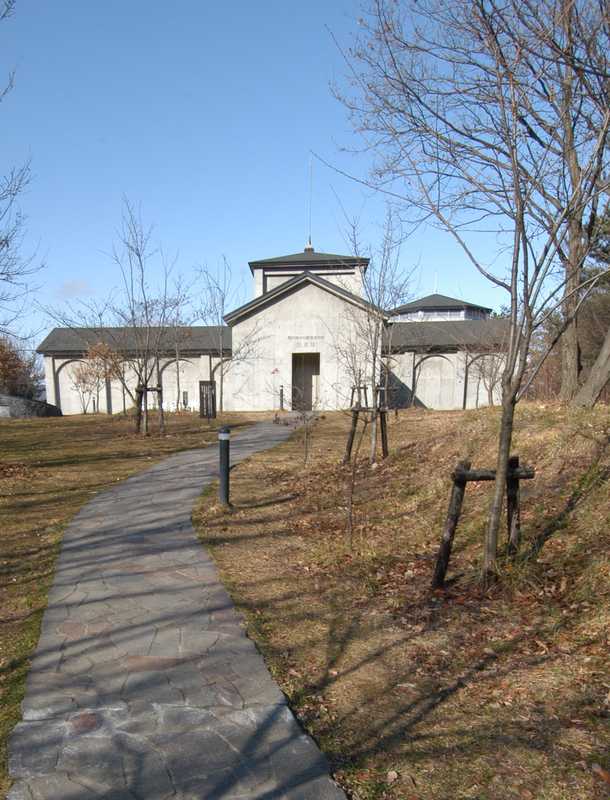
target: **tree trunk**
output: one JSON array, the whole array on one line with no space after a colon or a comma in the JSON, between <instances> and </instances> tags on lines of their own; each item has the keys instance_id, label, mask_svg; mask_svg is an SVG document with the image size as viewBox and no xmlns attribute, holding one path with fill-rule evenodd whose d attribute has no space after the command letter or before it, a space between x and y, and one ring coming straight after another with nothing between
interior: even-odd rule
<instances>
[{"instance_id":1,"label":"tree trunk","mask_svg":"<svg viewBox=\"0 0 610 800\"><path fill-rule=\"evenodd\" d=\"M577 320L573 319L568 325L561 339L562 370L561 379L560 398L566 402L571 402L575 397L579 388L579 379L581 368L580 347L578 339L578 333ZM564 314L575 313L571 310L566 310L571 308L572 304L568 303L564 305Z\"/></svg>"},{"instance_id":2,"label":"tree trunk","mask_svg":"<svg viewBox=\"0 0 610 800\"><path fill-rule=\"evenodd\" d=\"M163 434L165 433L165 423L163 403L162 380L159 361L157 357L156 366L157 392L157 397L159 416L159 432Z\"/></svg>"},{"instance_id":3,"label":"tree trunk","mask_svg":"<svg viewBox=\"0 0 610 800\"><path fill-rule=\"evenodd\" d=\"M375 407L371 412L371 430L370 451L370 455L369 459L371 464L375 463L376 459L377 447L377 413Z\"/></svg>"},{"instance_id":4,"label":"tree trunk","mask_svg":"<svg viewBox=\"0 0 610 800\"><path fill-rule=\"evenodd\" d=\"M137 386L135 391L136 399L136 433L141 433L142 425L142 417L143 395L143 391L141 386Z\"/></svg>"},{"instance_id":5,"label":"tree trunk","mask_svg":"<svg viewBox=\"0 0 610 800\"><path fill-rule=\"evenodd\" d=\"M494 581L497 575L497 568L496 563L499 531L506 483L512 438L515 408L515 402L514 393L510 392L508 388L503 386L502 411L494 493L488 519L488 525L485 540L483 570L482 579L484 585L488 585Z\"/></svg>"},{"instance_id":6,"label":"tree trunk","mask_svg":"<svg viewBox=\"0 0 610 800\"><path fill-rule=\"evenodd\" d=\"M224 380L224 370L223 361L221 360L220 364L219 379L220 377L219 384L219 400L218 409L220 414L224 413L223 412L223 402Z\"/></svg>"},{"instance_id":7,"label":"tree trunk","mask_svg":"<svg viewBox=\"0 0 610 800\"><path fill-rule=\"evenodd\" d=\"M163 434L165 431L165 421L163 405L163 398L162 387L159 383L157 393L159 409L159 432Z\"/></svg>"},{"instance_id":8,"label":"tree trunk","mask_svg":"<svg viewBox=\"0 0 610 800\"><path fill-rule=\"evenodd\" d=\"M610 381L610 328L606 334L602 347L586 381L580 389L574 399L576 405L589 408L594 406L607 383Z\"/></svg>"},{"instance_id":9,"label":"tree trunk","mask_svg":"<svg viewBox=\"0 0 610 800\"><path fill-rule=\"evenodd\" d=\"M561 399L566 402L571 402L578 391L581 367L577 312L579 297L578 289L581 283L583 243L582 211L578 212L574 210L569 218L568 227L567 258L564 264L565 278L563 312L567 325L561 340L562 356L562 376L560 394ZM571 65L566 68L563 76L561 100L563 124L563 158L569 174L572 188L577 187L582 177L582 171L579 164L573 119L573 89L574 73ZM571 38L573 10L573 4L568 0L563 0L561 9L562 13L561 18L570 50L572 45Z\"/></svg>"},{"instance_id":10,"label":"tree trunk","mask_svg":"<svg viewBox=\"0 0 610 800\"><path fill-rule=\"evenodd\" d=\"M181 391L180 380L179 352L178 347L176 347L176 386L177 394L176 407L176 411L180 410Z\"/></svg>"},{"instance_id":11,"label":"tree trunk","mask_svg":"<svg viewBox=\"0 0 610 800\"><path fill-rule=\"evenodd\" d=\"M144 436L149 436L149 426L148 403L148 386L146 385L143 389L142 417L142 432Z\"/></svg>"}]
</instances>

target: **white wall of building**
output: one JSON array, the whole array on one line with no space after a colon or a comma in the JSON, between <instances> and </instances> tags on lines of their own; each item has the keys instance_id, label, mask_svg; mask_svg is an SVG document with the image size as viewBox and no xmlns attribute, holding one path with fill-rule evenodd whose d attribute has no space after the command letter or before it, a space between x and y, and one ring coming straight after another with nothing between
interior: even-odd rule
<instances>
[{"instance_id":1,"label":"white wall of building","mask_svg":"<svg viewBox=\"0 0 610 800\"><path fill-rule=\"evenodd\" d=\"M335 270L327 268L323 269L312 267L308 271L358 296L362 296L362 274L360 268L339 268ZM255 298L276 288L302 273L303 269L276 269L254 268L254 294Z\"/></svg>"},{"instance_id":2,"label":"white wall of building","mask_svg":"<svg viewBox=\"0 0 610 800\"><path fill-rule=\"evenodd\" d=\"M466 408L475 408L487 406L489 402L486 384L490 382L491 360L499 357L462 352L443 352L427 354L407 352L392 355L390 361L391 371L395 378L395 393L403 405L410 404L413 388L413 370L416 365L416 379L415 394L416 404L435 409L446 410L463 408L464 382L466 372L466 358L469 362L466 398ZM501 388L499 382L493 388L494 405L501 401ZM489 363L487 369L485 365L486 359Z\"/></svg>"},{"instance_id":3,"label":"white wall of building","mask_svg":"<svg viewBox=\"0 0 610 800\"><path fill-rule=\"evenodd\" d=\"M284 387L285 408L291 408L292 386L292 353L320 353L320 373L315 407L328 410L348 407L354 379L342 353L353 343L359 341L358 329L366 318L366 312L331 293L308 282L295 291L281 297L252 316L233 325L232 338L233 353L238 357L232 364L225 379L225 409L230 410L271 410L279 408L280 386ZM239 360L239 352L248 352L248 358L243 361ZM363 361L362 352L358 357Z\"/></svg>"},{"instance_id":4,"label":"white wall of building","mask_svg":"<svg viewBox=\"0 0 610 800\"><path fill-rule=\"evenodd\" d=\"M79 392L75 372L82 359L78 358L56 358L44 356L45 380L48 402L59 405L64 415L87 413L102 412L118 413L132 407L133 403L120 380L110 380L110 409L108 409L106 388L102 381L99 387L99 391ZM180 358L180 409L184 409L183 400L185 391L187 395L186 410L199 411L199 380L210 380L210 365L213 373L219 362L219 357L202 354ZM161 358L160 363L164 410L176 411L177 394L176 361L171 358ZM135 396L136 377L126 365L126 385ZM157 407L156 395L151 393L149 397L149 408ZM59 399L56 395L55 387L59 388ZM53 360L55 369L55 381L53 377Z\"/></svg>"}]
</instances>

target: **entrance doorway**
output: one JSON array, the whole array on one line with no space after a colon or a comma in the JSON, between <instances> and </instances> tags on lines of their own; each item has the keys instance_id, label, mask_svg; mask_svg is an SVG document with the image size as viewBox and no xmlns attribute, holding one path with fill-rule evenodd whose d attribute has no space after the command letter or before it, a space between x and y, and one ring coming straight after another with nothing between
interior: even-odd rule
<instances>
[{"instance_id":1,"label":"entrance doorway","mask_svg":"<svg viewBox=\"0 0 610 800\"><path fill-rule=\"evenodd\" d=\"M216 381L199 381L199 395L200 417L210 419L216 417Z\"/></svg>"},{"instance_id":2,"label":"entrance doorway","mask_svg":"<svg viewBox=\"0 0 610 800\"><path fill-rule=\"evenodd\" d=\"M318 387L320 371L320 353L292 353L292 409L302 411L312 410L318 399Z\"/></svg>"}]
</instances>

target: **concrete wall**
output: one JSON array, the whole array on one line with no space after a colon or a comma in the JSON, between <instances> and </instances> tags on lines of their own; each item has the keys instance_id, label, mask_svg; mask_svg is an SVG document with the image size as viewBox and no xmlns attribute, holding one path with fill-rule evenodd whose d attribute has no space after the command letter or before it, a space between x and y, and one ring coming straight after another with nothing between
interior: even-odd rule
<instances>
[{"instance_id":1,"label":"concrete wall","mask_svg":"<svg viewBox=\"0 0 610 800\"><path fill-rule=\"evenodd\" d=\"M78 392L75 379L75 369L82 360L78 358L54 358L45 355L44 361L46 392L50 401L60 406L62 413L68 415L99 412L104 413L119 413L132 407L132 401L119 379L110 381L110 406L108 405L106 388L102 383L97 391L84 394ZM179 364L180 386L180 409L184 408L183 403L183 393L187 393L187 409L194 411L199 410L199 380L210 380L210 358L206 353L182 358ZM176 360L169 358L160 359L160 365L164 408L171 411L176 410L177 398ZM135 394L136 376L126 367L126 383L131 392ZM149 407L157 407L156 394L149 395ZM212 372L219 362L218 357L212 357L211 362ZM52 376L55 369L55 380Z\"/></svg>"},{"instance_id":2,"label":"concrete wall","mask_svg":"<svg viewBox=\"0 0 610 800\"><path fill-rule=\"evenodd\" d=\"M55 406L45 402L16 397L8 395L0 394L0 418L27 418L38 417L61 416L60 410Z\"/></svg>"},{"instance_id":3,"label":"concrete wall","mask_svg":"<svg viewBox=\"0 0 610 800\"><path fill-rule=\"evenodd\" d=\"M416 365L415 405L436 409L459 409L463 407L466 358L469 362L466 401L466 408L477 408L489 405L486 382L491 371L491 360L499 357L460 352L441 352L427 355L419 353L408 352L393 355L390 362L393 379L394 396L400 406L407 406L412 403L413 383L413 369ZM498 383L494 388L493 394L494 404L499 404L501 397L501 388Z\"/></svg>"},{"instance_id":4,"label":"concrete wall","mask_svg":"<svg viewBox=\"0 0 610 800\"><path fill-rule=\"evenodd\" d=\"M284 387L285 408L291 408L292 384L292 353L320 353L320 370L316 407L329 410L348 407L354 378L347 357L361 348L354 358L364 372L368 362L358 330L367 313L313 284L305 284L294 292L284 296L255 315L233 326L233 352L237 359L231 366L226 377L226 410L270 410L279 408L280 385ZM239 354L248 352L248 359L239 361Z\"/></svg>"}]
</instances>

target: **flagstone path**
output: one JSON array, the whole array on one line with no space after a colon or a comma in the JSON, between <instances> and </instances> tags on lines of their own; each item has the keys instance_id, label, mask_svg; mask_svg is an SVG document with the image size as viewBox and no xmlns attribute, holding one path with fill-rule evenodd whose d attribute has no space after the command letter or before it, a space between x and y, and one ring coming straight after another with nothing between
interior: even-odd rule
<instances>
[{"instance_id":1,"label":"flagstone path","mask_svg":"<svg viewBox=\"0 0 610 800\"><path fill-rule=\"evenodd\" d=\"M203 487L217 476L217 446L178 454L96 497L79 512L66 531L27 684L22 721L14 728L9 745L9 772L15 781L7 800L234 800L241 798L301 800L340 800L346 796L329 778L327 763L313 741L303 733L260 657L191 524L191 509ZM291 428L264 422L232 437L232 463L287 439Z\"/></svg>"}]
</instances>

